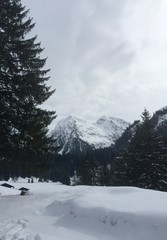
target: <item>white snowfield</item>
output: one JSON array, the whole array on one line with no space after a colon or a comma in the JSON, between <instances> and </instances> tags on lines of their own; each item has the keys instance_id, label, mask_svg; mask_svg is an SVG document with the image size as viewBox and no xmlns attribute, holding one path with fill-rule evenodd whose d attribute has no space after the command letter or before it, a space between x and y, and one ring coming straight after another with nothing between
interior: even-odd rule
<instances>
[{"instance_id":1,"label":"white snowfield","mask_svg":"<svg viewBox=\"0 0 167 240\"><path fill-rule=\"evenodd\" d=\"M18 183L9 182L14 185L16 189L8 189L4 187L0 187L0 239L3 240L167 240L167 193L128 187L100 187L78 186L67 186L56 183L26 183L16 182ZM21 196L17 189L21 187L31 188L30 195Z\"/></svg>"}]
</instances>

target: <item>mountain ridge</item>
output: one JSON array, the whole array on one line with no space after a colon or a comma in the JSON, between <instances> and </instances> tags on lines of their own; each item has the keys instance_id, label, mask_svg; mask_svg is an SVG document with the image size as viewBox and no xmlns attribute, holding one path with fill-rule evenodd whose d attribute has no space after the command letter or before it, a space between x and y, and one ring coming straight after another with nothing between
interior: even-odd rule
<instances>
[{"instance_id":1,"label":"mountain ridge","mask_svg":"<svg viewBox=\"0 0 167 240\"><path fill-rule=\"evenodd\" d=\"M82 152L89 148L94 149L98 149L108 147L115 143L115 142L121 135L130 124L122 119L108 116L104 115L96 121L88 121L71 115L65 118L64 118L58 122L55 128L51 133L57 140L57 144L63 146L59 153L64 154L71 152Z\"/></svg>"}]
</instances>

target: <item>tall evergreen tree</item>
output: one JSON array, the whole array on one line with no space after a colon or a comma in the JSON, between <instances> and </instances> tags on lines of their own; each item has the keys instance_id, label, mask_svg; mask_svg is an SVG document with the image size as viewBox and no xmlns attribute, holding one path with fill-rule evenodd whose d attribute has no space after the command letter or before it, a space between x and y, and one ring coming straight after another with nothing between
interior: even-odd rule
<instances>
[{"instance_id":1,"label":"tall evergreen tree","mask_svg":"<svg viewBox=\"0 0 167 240\"><path fill-rule=\"evenodd\" d=\"M27 17L29 12L22 5L20 0L1 0L0 3L0 134L0 159L11 164L15 162L23 152L23 151L30 155L27 159L46 154L52 150L52 146L53 140L47 136L48 126L55 117L55 112L42 109L39 107L54 93L47 84L49 78L47 75L49 71L43 68L45 65L46 59L39 58L43 50L41 47L40 43L36 43L36 36L31 38L27 38L27 34L30 33L34 26L32 19Z\"/></svg>"},{"instance_id":2,"label":"tall evergreen tree","mask_svg":"<svg viewBox=\"0 0 167 240\"><path fill-rule=\"evenodd\" d=\"M117 160L118 165L116 170L113 176L113 180L117 181L123 185L126 181L127 185L158 190L167 190L167 151L162 139L162 137L157 131L153 124L150 116L148 111L144 110L142 114L142 122L136 127L136 131L134 135L127 148L120 157L120 165Z\"/></svg>"}]
</instances>

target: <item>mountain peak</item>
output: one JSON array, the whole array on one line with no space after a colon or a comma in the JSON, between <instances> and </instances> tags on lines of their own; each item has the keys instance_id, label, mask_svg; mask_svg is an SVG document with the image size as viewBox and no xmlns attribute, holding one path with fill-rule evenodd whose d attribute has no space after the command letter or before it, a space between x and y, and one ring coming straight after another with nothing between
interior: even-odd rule
<instances>
[{"instance_id":1,"label":"mountain peak","mask_svg":"<svg viewBox=\"0 0 167 240\"><path fill-rule=\"evenodd\" d=\"M72 152L74 148L81 152L82 151L87 147L91 147L93 149L103 148L111 146L111 144L114 144L117 139L121 136L123 132L129 125L128 123L121 119L109 117L107 116L103 116L98 120L95 122L90 122L70 115L70 116L59 121L54 130L52 134L57 140L58 145L63 145L63 148L61 152L65 154L68 152Z\"/></svg>"},{"instance_id":2,"label":"mountain peak","mask_svg":"<svg viewBox=\"0 0 167 240\"><path fill-rule=\"evenodd\" d=\"M69 117L64 118L58 122L74 122L72 123L81 122L86 122L86 121L75 116L71 115L67 116Z\"/></svg>"},{"instance_id":3,"label":"mountain peak","mask_svg":"<svg viewBox=\"0 0 167 240\"><path fill-rule=\"evenodd\" d=\"M61 120L66 121L75 121L75 117L71 115L69 115L69 116L60 120L61 122Z\"/></svg>"},{"instance_id":4,"label":"mountain peak","mask_svg":"<svg viewBox=\"0 0 167 240\"><path fill-rule=\"evenodd\" d=\"M113 117L108 115L104 115L99 118L101 119L108 120L113 119L117 119Z\"/></svg>"}]
</instances>

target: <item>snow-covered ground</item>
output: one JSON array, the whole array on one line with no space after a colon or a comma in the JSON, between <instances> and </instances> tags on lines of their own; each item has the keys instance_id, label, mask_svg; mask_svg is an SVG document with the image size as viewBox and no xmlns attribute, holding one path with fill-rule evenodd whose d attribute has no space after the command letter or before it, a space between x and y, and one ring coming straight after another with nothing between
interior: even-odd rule
<instances>
[{"instance_id":1,"label":"snow-covered ground","mask_svg":"<svg viewBox=\"0 0 167 240\"><path fill-rule=\"evenodd\" d=\"M167 193L128 187L100 187L78 186L67 186L57 183L28 183L24 181L20 181L15 183L11 182L9 183L15 186L15 189L8 189L0 186L0 239L3 240L90 240L167 240ZM26 187L31 189L29 195L21 196L18 190L21 187Z\"/></svg>"}]
</instances>

